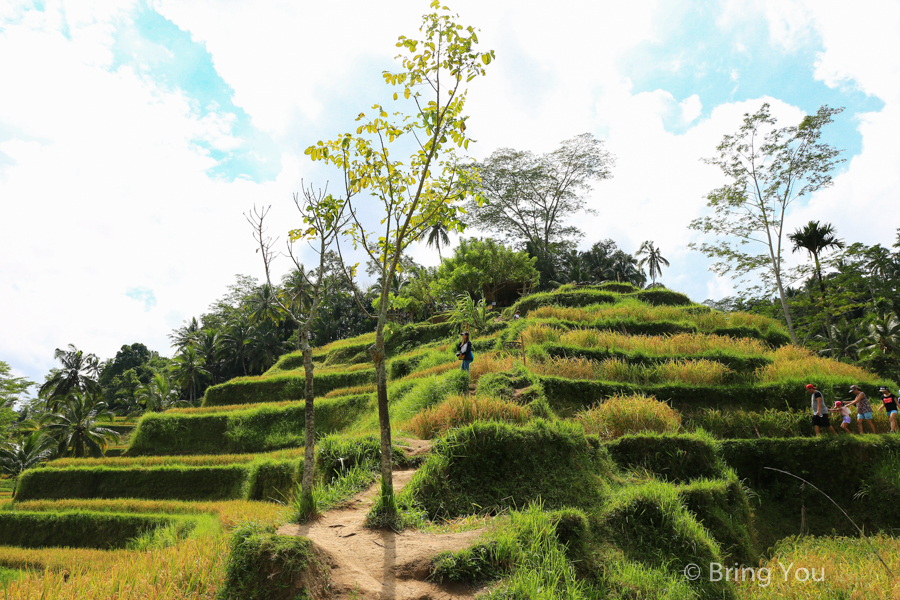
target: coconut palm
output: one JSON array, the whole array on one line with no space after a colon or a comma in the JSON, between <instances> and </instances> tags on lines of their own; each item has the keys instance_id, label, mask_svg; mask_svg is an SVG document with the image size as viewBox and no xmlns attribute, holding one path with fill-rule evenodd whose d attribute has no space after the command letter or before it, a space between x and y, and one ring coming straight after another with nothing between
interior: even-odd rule
<instances>
[{"instance_id":1,"label":"coconut palm","mask_svg":"<svg viewBox=\"0 0 900 600\"><path fill-rule=\"evenodd\" d=\"M103 455L111 440L118 441L120 436L116 431L102 426L103 422L112 422L114 417L104 401L95 401L93 395L73 392L66 397L62 411L53 415L43 430L57 441L59 454L70 454L76 457L84 457L88 455L95 458Z\"/></svg>"},{"instance_id":2,"label":"coconut palm","mask_svg":"<svg viewBox=\"0 0 900 600\"><path fill-rule=\"evenodd\" d=\"M138 399L143 403L147 410L156 412L163 411L169 408L188 405L189 403L178 399L178 391L173 387L171 379L165 373L157 372L148 384L140 388L137 395Z\"/></svg>"},{"instance_id":3,"label":"coconut palm","mask_svg":"<svg viewBox=\"0 0 900 600\"><path fill-rule=\"evenodd\" d=\"M247 303L249 310L248 316L250 323L256 323L267 320L277 321L282 319L284 315L276 297L276 291L269 284L264 284L248 299Z\"/></svg>"},{"instance_id":4,"label":"coconut palm","mask_svg":"<svg viewBox=\"0 0 900 600\"><path fill-rule=\"evenodd\" d=\"M179 349L179 350L194 343L201 329L200 325L194 316L190 322L175 330L167 336L172 342L172 346Z\"/></svg>"},{"instance_id":5,"label":"coconut palm","mask_svg":"<svg viewBox=\"0 0 900 600\"><path fill-rule=\"evenodd\" d=\"M900 354L900 321L895 314L888 312L881 312L875 320L866 326L866 334L862 341L864 345L863 350L869 353L879 353L883 355L890 354Z\"/></svg>"},{"instance_id":6,"label":"coconut palm","mask_svg":"<svg viewBox=\"0 0 900 600\"><path fill-rule=\"evenodd\" d=\"M815 275L819 285L821 296L821 305L826 317L826 334L830 333L830 313L826 306L826 288L820 260L821 253L826 250L834 248L843 249L846 245L837 238L833 225L829 223L821 224L817 221L810 220L807 225L788 235L789 240L793 243L792 253L805 249L814 261Z\"/></svg>"},{"instance_id":7,"label":"coconut palm","mask_svg":"<svg viewBox=\"0 0 900 600\"><path fill-rule=\"evenodd\" d=\"M450 239L448 235L448 231L441 222L436 222L424 230L420 236L418 241L426 240L426 245L435 247L438 251L440 263L442 261L441 248L442 244L446 248L450 243Z\"/></svg>"},{"instance_id":8,"label":"coconut palm","mask_svg":"<svg viewBox=\"0 0 900 600\"><path fill-rule=\"evenodd\" d=\"M272 321L264 321L251 328L247 349L251 367L261 372L268 370L277 361L280 356L289 350L288 345L284 340L282 333Z\"/></svg>"},{"instance_id":9,"label":"coconut palm","mask_svg":"<svg viewBox=\"0 0 900 600\"><path fill-rule=\"evenodd\" d=\"M825 343L825 347L819 352L834 359L843 358L847 358L854 359L859 349L860 341L860 333L857 327L845 319L830 326L830 330L825 335L819 334L814 337L818 340Z\"/></svg>"},{"instance_id":10,"label":"coconut palm","mask_svg":"<svg viewBox=\"0 0 900 600\"><path fill-rule=\"evenodd\" d=\"M222 361L223 348L222 337L217 329L206 328L197 334L196 343L195 345L198 353L203 360L205 368L209 371L213 384L218 383L219 377L223 366Z\"/></svg>"},{"instance_id":11,"label":"coconut palm","mask_svg":"<svg viewBox=\"0 0 900 600\"><path fill-rule=\"evenodd\" d=\"M52 458L56 453L56 441L41 432L33 432L22 440L16 443L10 443L0 446L0 472L16 478L12 493L15 497L18 476L24 471Z\"/></svg>"},{"instance_id":12,"label":"coconut palm","mask_svg":"<svg viewBox=\"0 0 900 600\"><path fill-rule=\"evenodd\" d=\"M48 406L52 411L70 393L74 391L96 394L101 393L101 387L98 381L100 366L98 357L93 354L86 354L69 343L68 350L56 349L53 357L62 363L62 368L54 370L46 381L39 389L39 395L48 398Z\"/></svg>"},{"instance_id":13,"label":"coconut palm","mask_svg":"<svg viewBox=\"0 0 900 600\"><path fill-rule=\"evenodd\" d=\"M221 346L223 354L227 357L227 360L235 362L239 364L244 375L247 376L247 346L252 335L251 328L241 319L237 319L229 324L226 335L221 337Z\"/></svg>"},{"instance_id":14,"label":"coconut palm","mask_svg":"<svg viewBox=\"0 0 900 600\"><path fill-rule=\"evenodd\" d=\"M192 345L188 345L182 349L180 353L174 357L174 364L172 368L172 374L179 385L184 389L188 390L189 399L192 405L196 398L198 390L203 381L209 374L205 366L203 359Z\"/></svg>"},{"instance_id":15,"label":"coconut palm","mask_svg":"<svg viewBox=\"0 0 900 600\"><path fill-rule=\"evenodd\" d=\"M661 255L661 250L655 247L654 242L647 240L640 247L634 256L641 257L637 267L642 268L647 264L652 283L655 287L657 277L661 276L661 266L669 267L670 262Z\"/></svg>"}]
</instances>

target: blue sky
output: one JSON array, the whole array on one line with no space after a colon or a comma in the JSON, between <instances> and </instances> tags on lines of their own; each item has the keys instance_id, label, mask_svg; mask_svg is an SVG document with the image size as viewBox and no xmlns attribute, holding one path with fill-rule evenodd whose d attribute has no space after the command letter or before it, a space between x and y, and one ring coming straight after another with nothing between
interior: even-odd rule
<instances>
[{"instance_id":1,"label":"blue sky","mask_svg":"<svg viewBox=\"0 0 900 600\"><path fill-rule=\"evenodd\" d=\"M0 315L0 357L18 373L39 381L52 365L53 349L70 343L108 359L123 345L139 341L167 355L166 333L219 298L237 273L262 276L244 214L255 204L272 205L272 234L283 234L295 224L290 199L302 180L320 186L336 175L302 156L304 147L353 127L355 115L379 101L394 108L380 72L395 67L396 37L415 34L426 1L398 0L386 7L358 0L320 5L292 2L236 3L223 0L177 0L86 2L15 1L0 5L0 55L17 57L0 63L0 204L0 293L6 309ZM711 155L723 135L737 130L742 115L768 101L781 123L789 124L825 104L846 108L826 132L826 139L846 152L832 187L795 206L787 221L789 230L813 218L832 222L847 241L893 243L900 156L895 141L900 130L900 62L892 42L900 28L900 4L861 0L851 12L835 2L806 0L640 1L628 2L567 0L531 7L515 2L452 2L464 22L481 27L481 44L496 51L496 60L469 92L470 131L479 142L469 149L476 160L502 146L547 153L565 139L591 131L617 156L612 179L598 183L586 198L598 217L574 216L585 231L582 246L610 237L631 253L646 239L654 240L671 263L661 280L699 300L734 293L733 283L709 274L707 260L685 248L698 237L686 225L703 212L705 194L722 183L719 173L699 160ZM436 253L416 246L413 258L434 265Z\"/></svg>"}]
</instances>

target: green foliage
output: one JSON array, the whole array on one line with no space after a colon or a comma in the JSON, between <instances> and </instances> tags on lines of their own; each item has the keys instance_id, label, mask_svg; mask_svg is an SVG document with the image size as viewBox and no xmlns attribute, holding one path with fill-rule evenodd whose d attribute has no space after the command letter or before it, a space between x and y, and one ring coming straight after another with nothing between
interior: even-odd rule
<instances>
[{"instance_id":1,"label":"green foliage","mask_svg":"<svg viewBox=\"0 0 900 600\"><path fill-rule=\"evenodd\" d=\"M25 395L30 387L35 386L34 382L28 380L23 377L13 377L11 373L11 367L5 362L0 360L0 409L7 408L11 408L17 403L25 400ZM3 428L0 428L1 433Z\"/></svg>"},{"instance_id":2,"label":"green foliage","mask_svg":"<svg viewBox=\"0 0 900 600\"><path fill-rule=\"evenodd\" d=\"M669 435L642 434L644 435L627 435L605 444L610 457L623 469L634 470L647 470L667 482L686 482L702 478L714 479L723 477L725 467L714 441L705 436L693 434Z\"/></svg>"},{"instance_id":3,"label":"green foliage","mask_svg":"<svg viewBox=\"0 0 900 600\"><path fill-rule=\"evenodd\" d=\"M431 518L440 517L450 518L475 512L495 512L508 508L525 505L540 498L550 508L565 506L593 506L601 501L603 484L599 476L610 465L588 445L580 428L568 423L537 420L521 427L495 422L478 422L451 432L444 438L436 442L431 455L401 494L401 505L407 498L422 506Z\"/></svg>"},{"instance_id":4,"label":"green foliage","mask_svg":"<svg viewBox=\"0 0 900 600\"><path fill-rule=\"evenodd\" d=\"M232 534L231 550L226 568L225 581L219 595L220 600L291 600L304 597L309 593L305 586L326 575L327 567L316 558L311 541L305 537L275 535L273 527L264 527L254 523L245 523L237 527Z\"/></svg>"},{"instance_id":5,"label":"green foliage","mask_svg":"<svg viewBox=\"0 0 900 600\"><path fill-rule=\"evenodd\" d=\"M530 289L539 283L539 275L534 266L537 258L529 257L526 252L517 252L489 238L485 239L471 238L473 239L461 239L452 256L444 260L438 269L433 287L436 296L447 298L453 296L464 295L473 298L483 298L488 304L496 300L498 292L505 287L512 285L519 289Z\"/></svg>"},{"instance_id":6,"label":"green foliage","mask_svg":"<svg viewBox=\"0 0 900 600\"><path fill-rule=\"evenodd\" d=\"M540 306L552 305L556 306L579 307L605 303L612 304L617 302L618 296L614 294L596 289L587 288L574 291L550 292L543 292L529 295L516 302L513 308L520 311L521 316L525 316L529 312Z\"/></svg>"},{"instance_id":7,"label":"green foliage","mask_svg":"<svg viewBox=\"0 0 900 600\"><path fill-rule=\"evenodd\" d=\"M736 477L731 472L726 479L706 480L697 480L678 488L678 493L684 505L709 532L719 545L727 563L737 562L743 565L758 564L758 554L754 546L753 516L747 494Z\"/></svg>"},{"instance_id":8,"label":"green foliage","mask_svg":"<svg viewBox=\"0 0 900 600\"><path fill-rule=\"evenodd\" d=\"M620 359L630 364L645 365L655 365L667 362L681 360L706 360L718 362L739 374L750 375L759 368L772 363L770 358L763 356L743 356L719 350L705 352L700 354L655 356L635 351L631 352L616 350L583 348L567 345L546 343L543 347L550 357L580 357L595 361L600 361L610 359Z\"/></svg>"},{"instance_id":9,"label":"green foliage","mask_svg":"<svg viewBox=\"0 0 900 600\"><path fill-rule=\"evenodd\" d=\"M376 469L381 459L380 439L374 435L357 436L332 434L324 437L317 443L317 466L324 481L328 482L346 471L359 467L367 469ZM403 467L411 464L406 456L406 452L399 445L393 445L392 454L395 465Z\"/></svg>"},{"instance_id":10,"label":"green foliage","mask_svg":"<svg viewBox=\"0 0 900 600\"><path fill-rule=\"evenodd\" d=\"M665 289L659 288L642 290L631 295L642 301L655 306L689 306L693 303L686 295Z\"/></svg>"},{"instance_id":11,"label":"green foliage","mask_svg":"<svg viewBox=\"0 0 900 600\"><path fill-rule=\"evenodd\" d=\"M107 550L127 547L130 540L148 532L177 523L185 531L190 531L195 526L197 518L177 515L129 514L83 511L31 512L25 511L0 511L0 537L4 545L28 548L55 547L93 548Z\"/></svg>"},{"instance_id":12,"label":"green foliage","mask_svg":"<svg viewBox=\"0 0 900 600\"><path fill-rule=\"evenodd\" d=\"M713 408L705 408L685 415L683 421L684 428L689 431L702 429L714 437L721 439L753 439L761 437L770 438L806 437L814 435L809 410L783 410L767 409L758 412L739 409L722 410Z\"/></svg>"},{"instance_id":13,"label":"green foliage","mask_svg":"<svg viewBox=\"0 0 900 600\"><path fill-rule=\"evenodd\" d=\"M236 378L222 384L208 388L204 397L202 406L224 406L238 404L248 404L289 400L297 400L305 398L305 376L291 373L258 377ZM366 384L374 382L374 369L360 369L355 371L314 373L314 389L317 396L321 396L335 389Z\"/></svg>"},{"instance_id":14,"label":"green foliage","mask_svg":"<svg viewBox=\"0 0 900 600\"><path fill-rule=\"evenodd\" d=\"M173 413L151 414L143 416L132 436L128 455L175 454L221 454L257 452L304 445L305 405L299 402L288 406L261 406L245 410L216 413L183 414ZM369 394L316 399L316 427L318 433L328 433L346 428L369 407Z\"/></svg>"},{"instance_id":15,"label":"green foliage","mask_svg":"<svg viewBox=\"0 0 900 600\"><path fill-rule=\"evenodd\" d=\"M896 462L900 453L900 440L890 435L842 436L835 439L798 438L786 439L724 440L717 442L723 459L760 498L760 506L756 509L760 548L768 547L780 538L801 533L801 525L805 525L807 533L814 535L858 535L856 529L825 496L787 475L770 470L765 467L787 471L812 483L845 509L854 521L867 532L892 528L895 524L895 513L883 508L897 505L900 500L900 483L896 476ZM800 517L804 506L806 515L805 524Z\"/></svg>"},{"instance_id":16,"label":"green foliage","mask_svg":"<svg viewBox=\"0 0 900 600\"><path fill-rule=\"evenodd\" d=\"M396 354L434 342L445 342L449 343L458 331L458 327L452 323L447 322L436 324L410 324L394 330L386 336L385 345L386 352Z\"/></svg>"}]
</instances>

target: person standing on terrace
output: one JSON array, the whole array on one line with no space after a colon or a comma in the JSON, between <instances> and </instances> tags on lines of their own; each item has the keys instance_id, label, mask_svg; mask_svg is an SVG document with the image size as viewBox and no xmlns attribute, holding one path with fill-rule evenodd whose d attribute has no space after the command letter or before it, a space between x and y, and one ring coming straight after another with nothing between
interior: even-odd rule
<instances>
[{"instance_id":1,"label":"person standing on terrace","mask_svg":"<svg viewBox=\"0 0 900 600\"><path fill-rule=\"evenodd\" d=\"M882 393L882 400L883 404L879 406L879 410L884 409L888 416L890 423L890 429L892 433L897 432L898 428L897 419L898 406L897 401L897 397L892 394L886 386L881 386L879 391Z\"/></svg>"},{"instance_id":2,"label":"person standing on terrace","mask_svg":"<svg viewBox=\"0 0 900 600\"><path fill-rule=\"evenodd\" d=\"M836 436L837 432L831 424L829 418L829 411L824 402L824 398L821 392L817 389L815 385L810 383L806 385L806 391L811 394L811 407L813 412L812 423L815 431L816 437L819 437L821 428L827 428Z\"/></svg>"},{"instance_id":3,"label":"person standing on terrace","mask_svg":"<svg viewBox=\"0 0 900 600\"><path fill-rule=\"evenodd\" d=\"M469 370L469 366L474 358L472 345L470 341L468 332L463 332L462 334L460 343L456 347L456 357L462 361L461 369L468 372Z\"/></svg>"},{"instance_id":4,"label":"person standing on terrace","mask_svg":"<svg viewBox=\"0 0 900 600\"><path fill-rule=\"evenodd\" d=\"M863 425L863 421L866 421L872 433L876 433L873 422L873 416L871 407L868 399L865 393L860 390L857 385L852 385L849 391L849 393L855 396L854 400L846 404L847 407L856 405L858 430L860 434L864 434Z\"/></svg>"}]
</instances>

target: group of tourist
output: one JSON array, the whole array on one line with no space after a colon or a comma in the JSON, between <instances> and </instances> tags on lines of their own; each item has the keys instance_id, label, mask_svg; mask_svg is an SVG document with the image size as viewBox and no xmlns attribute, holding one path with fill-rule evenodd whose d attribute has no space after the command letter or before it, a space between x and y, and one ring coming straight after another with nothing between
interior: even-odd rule
<instances>
[{"instance_id":1,"label":"group of tourist","mask_svg":"<svg viewBox=\"0 0 900 600\"><path fill-rule=\"evenodd\" d=\"M850 433L851 414L850 407L854 406L856 410L856 417L859 434L864 434L863 422L867 424L872 433L876 433L873 421L873 411L867 395L856 385L852 385L849 391L853 399L847 402L835 401L833 407L829 408L825 404L823 395L814 384L806 384L806 391L811 394L811 406L813 413L812 422L817 438L823 428L836 435L838 433L830 421L830 413L841 413L841 428L845 433ZM891 432L898 432L897 420L898 404L897 398L886 386L882 386L878 389L882 396L882 404L878 406L878 410L885 410L889 419Z\"/></svg>"}]
</instances>

